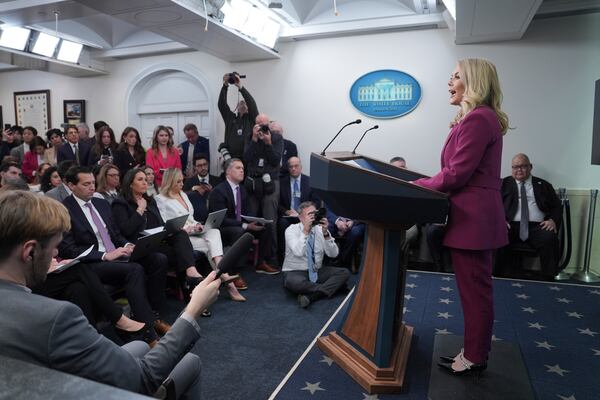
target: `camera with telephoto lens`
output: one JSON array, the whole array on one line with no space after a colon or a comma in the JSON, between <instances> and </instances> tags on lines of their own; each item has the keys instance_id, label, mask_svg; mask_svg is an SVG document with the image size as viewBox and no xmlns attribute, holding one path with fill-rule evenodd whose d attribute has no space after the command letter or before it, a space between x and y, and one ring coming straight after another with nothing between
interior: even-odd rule
<instances>
[{"instance_id":1,"label":"camera with telephoto lens","mask_svg":"<svg viewBox=\"0 0 600 400\"><path fill-rule=\"evenodd\" d=\"M228 149L225 145L225 143L223 143L219 146L218 150L221 155L223 159L223 161L227 161L228 160L232 157Z\"/></svg>"},{"instance_id":2,"label":"camera with telephoto lens","mask_svg":"<svg viewBox=\"0 0 600 400\"><path fill-rule=\"evenodd\" d=\"M327 212L326 208L322 207L320 208L314 212L314 220L312 221L312 225L313 227L319 225L321 220L322 219L326 217L326 212Z\"/></svg>"},{"instance_id":3,"label":"camera with telephoto lens","mask_svg":"<svg viewBox=\"0 0 600 400\"><path fill-rule=\"evenodd\" d=\"M236 82L236 75L239 75L239 78L242 79L246 78L246 75L241 75L236 72L231 72L233 73L229 73L228 82L230 84L235 84Z\"/></svg>"}]
</instances>

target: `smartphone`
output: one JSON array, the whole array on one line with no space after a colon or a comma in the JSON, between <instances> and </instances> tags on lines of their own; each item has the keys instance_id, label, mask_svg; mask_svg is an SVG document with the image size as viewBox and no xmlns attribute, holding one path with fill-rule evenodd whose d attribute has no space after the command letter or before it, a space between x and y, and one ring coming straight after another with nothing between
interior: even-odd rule
<instances>
[{"instance_id":1,"label":"smartphone","mask_svg":"<svg viewBox=\"0 0 600 400\"><path fill-rule=\"evenodd\" d=\"M4 129L6 130L10 130L11 128L11 124L7 123L8 124L4 124Z\"/></svg>"}]
</instances>

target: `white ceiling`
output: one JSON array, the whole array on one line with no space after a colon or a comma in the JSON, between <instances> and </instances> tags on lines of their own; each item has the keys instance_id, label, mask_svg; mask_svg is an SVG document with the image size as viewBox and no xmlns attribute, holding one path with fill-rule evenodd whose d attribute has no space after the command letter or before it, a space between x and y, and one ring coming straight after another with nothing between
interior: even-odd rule
<instances>
[{"instance_id":1,"label":"white ceiling","mask_svg":"<svg viewBox=\"0 0 600 400\"><path fill-rule=\"evenodd\" d=\"M279 58L278 52L263 46L209 18L208 31L204 30L206 21L203 0L0 0L0 22L6 25L28 26L53 33L55 29L55 12L58 12L58 31L64 38L77 40L90 47L80 61L81 66L73 66L71 73L76 76L92 74L101 73L103 60L125 58L184 51L200 50L232 62ZM334 0L248 0L283 24L279 41L300 40L400 30L449 28L454 32L456 44L521 39L533 18L548 17L600 11L600 0L337 0L337 16L334 12ZM26 58L27 54L0 50L0 62L20 68L38 68L42 61L14 63L11 59ZM226 0L207 0L209 16L216 13L217 8ZM456 13L449 13L445 7L456 3ZM268 8L269 3L280 3L283 8ZM0 66L0 71L10 67Z\"/></svg>"}]
</instances>

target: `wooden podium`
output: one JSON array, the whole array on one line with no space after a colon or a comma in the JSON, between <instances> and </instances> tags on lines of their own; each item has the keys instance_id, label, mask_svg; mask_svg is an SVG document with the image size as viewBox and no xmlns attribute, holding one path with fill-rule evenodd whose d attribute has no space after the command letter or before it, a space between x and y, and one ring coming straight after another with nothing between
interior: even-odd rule
<instances>
[{"instance_id":1,"label":"wooden podium","mask_svg":"<svg viewBox=\"0 0 600 400\"><path fill-rule=\"evenodd\" d=\"M400 246L407 228L416 223L444 222L448 211L447 195L408 183L424 175L377 160L348 152L333 152L323 155L311 154L311 187L335 214L367 222L367 228L359 281L338 329L318 339L317 345L369 393L396 393L402 389L413 329L402 322L405 278L405 273Z\"/></svg>"}]
</instances>

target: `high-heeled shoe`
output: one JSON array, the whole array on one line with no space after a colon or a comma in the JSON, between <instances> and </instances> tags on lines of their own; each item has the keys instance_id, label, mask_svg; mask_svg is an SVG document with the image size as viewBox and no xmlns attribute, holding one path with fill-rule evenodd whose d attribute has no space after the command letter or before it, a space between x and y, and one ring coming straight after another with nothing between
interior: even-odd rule
<instances>
[{"instance_id":1,"label":"high-heeled shoe","mask_svg":"<svg viewBox=\"0 0 600 400\"><path fill-rule=\"evenodd\" d=\"M458 360L464 366L464 370L455 370L452 366L452 362L438 362L438 366L453 375L458 376L470 375L472 374L477 376L481 374L487 367L487 362L479 364L469 364L461 352L458 356L457 362ZM453 362L455 361L453 358Z\"/></svg>"},{"instance_id":2,"label":"high-heeled shoe","mask_svg":"<svg viewBox=\"0 0 600 400\"><path fill-rule=\"evenodd\" d=\"M139 340L146 342L152 348L157 344L158 338L157 334L152 327L145 323L143 327L136 331L129 331L114 327L117 334L123 341L128 342Z\"/></svg>"},{"instance_id":3,"label":"high-heeled shoe","mask_svg":"<svg viewBox=\"0 0 600 400\"><path fill-rule=\"evenodd\" d=\"M227 291L229 296L231 300L238 302L245 302L246 298L240 294L236 287L232 284L231 285L227 285Z\"/></svg>"}]
</instances>

